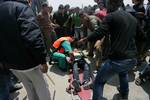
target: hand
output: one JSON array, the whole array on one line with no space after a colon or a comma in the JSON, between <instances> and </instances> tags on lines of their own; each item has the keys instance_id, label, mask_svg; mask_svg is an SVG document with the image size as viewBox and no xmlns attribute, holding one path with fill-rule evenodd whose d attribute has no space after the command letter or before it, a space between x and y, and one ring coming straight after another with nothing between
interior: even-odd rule
<instances>
[{"instance_id":1,"label":"hand","mask_svg":"<svg viewBox=\"0 0 150 100\"><path fill-rule=\"evenodd\" d=\"M43 73L47 73L48 69L48 68L47 64L42 64L41 70Z\"/></svg>"},{"instance_id":2,"label":"hand","mask_svg":"<svg viewBox=\"0 0 150 100\"><path fill-rule=\"evenodd\" d=\"M69 52L69 56L71 59L71 61L74 61L75 57L74 58L74 54L71 50L71 52Z\"/></svg>"},{"instance_id":3,"label":"hand","mask_svg":"<svg viewBox=\"0 0 150 100\"><path fill-rule=\"evenodd\" d=\"M94 46L97 50L100 50L101 48L102 43L101 42L99 39L98 42L97 40Z\"/></svg>"},{"instance_id":4,"label":"hand","mask_svg":"<svg viewBox=\"0 0 150 100\"><path fill-rule=\"evenodd\" d=\"M54 28L57 28L61 26L57 24L54 24Z\"/></svg>"},{"instance_id":5,"label":"hand","mask_svg":"<svg viewBox=\"0 0 150 100\"><path fill-rule=\"evenodd\" d=\"M87 37L86 37L84 38L83 38L78 41L78 45L80 45L87 41Z\"/></svg>"}]
</instances>

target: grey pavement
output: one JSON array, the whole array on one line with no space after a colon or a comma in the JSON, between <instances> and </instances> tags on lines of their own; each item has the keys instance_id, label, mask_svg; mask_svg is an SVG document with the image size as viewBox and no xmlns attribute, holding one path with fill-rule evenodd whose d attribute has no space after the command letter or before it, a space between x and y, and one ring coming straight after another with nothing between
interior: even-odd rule
<instances>
[{"instance_id":1,"label":"grey pavement","mask_svg":"<svg viewBox=\"0 0 150 100\"><path fill-rule=\"evenodd\" d=\"M72 100L70 94L66 93L66 87L68 86L68 82L69 76L67 72L65 73L61 71L55 66L49 66L50 68L48 74L52 79L55 83L55 87L46 75L44 76L48 78L47 79L50 87L51 95L52 98L54 95L54 90L56 90L55 96L54 100ZM142 86L136 86L134 81L135 79L138 75L138 71L134 72L130 72L129 75L129 83L130 87L129 100L150 100L150 82L148 82ZM119 77L115 76L105 85L104 90L104 96L106 99L107 100L119 100L118 92L116 88L117 85L118 87L118 78ZM12 98L12 100L28 100L27 97L27 95L25 90L24 88L20 90L15 92L16 93L11 94ZM81 100L77 97L79 96L73 96L77 99L75 100Z\"/></svg>"}]
</instances>

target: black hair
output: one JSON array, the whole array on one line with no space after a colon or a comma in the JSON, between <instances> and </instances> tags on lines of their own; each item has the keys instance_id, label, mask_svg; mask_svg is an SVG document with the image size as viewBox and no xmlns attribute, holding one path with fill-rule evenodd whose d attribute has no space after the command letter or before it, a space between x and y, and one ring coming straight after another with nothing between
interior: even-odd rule
<instances>
[{"instance_id":1,"label":"black hair","mask_svg":"<svg viewBox=\"0 0 150 100\"><path fill-rule=\"evenodd\" d=\"M59 9L64 9L64 7L61 3L58 8Z\"/></svg>"},{"instance_id":2,"label":"black hair","mask_svg":"<svg viewBox=\"0 0 150 100\"><path fill-rule=\"evenodd\" d=\"M48 7L48 6L47 2L43 2L45 3L42 3L42 7Z\"/></svg>"},{"instance_id":3,"label":"black hair","mask_svg":"<svg viewBox=\"0 0 150 100\"><path fill-rule=\"evenodd\" d=\"M121 7L122 8L124 9L124 5L123 0L108 0L108 3L107 8L108 12L112 12L116 10Z\"/></svg>"}]
</instances>

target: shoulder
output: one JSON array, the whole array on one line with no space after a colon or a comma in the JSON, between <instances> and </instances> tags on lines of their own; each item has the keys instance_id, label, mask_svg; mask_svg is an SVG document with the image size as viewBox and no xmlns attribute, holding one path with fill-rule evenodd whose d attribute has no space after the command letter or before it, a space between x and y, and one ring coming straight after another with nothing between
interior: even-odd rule
<instances>
[{"instance_id":1,"label":"shoulder","mask_svg":"<svg viewBox=\"0 0 150 100\"><path fill-rule=\"evenodd\" d=\"M19 7L24 8L22 7L26 7L28 6L24 4L19 2L13 1L7 1L0 3L0 4L8 6Z\"/></svg>"},{"instance_id":2,"label":"shoulder","mask_svg":"<svg viewBox=\"0 0 150 100\"><path fill-rule=\"evenodd\" d=\"M8 1L5 3L12 4L13 4L15 8L16 7L23 8L27 7L29 6L24 4L24 3L13 1Z\"/></svg>"}]
</instances>

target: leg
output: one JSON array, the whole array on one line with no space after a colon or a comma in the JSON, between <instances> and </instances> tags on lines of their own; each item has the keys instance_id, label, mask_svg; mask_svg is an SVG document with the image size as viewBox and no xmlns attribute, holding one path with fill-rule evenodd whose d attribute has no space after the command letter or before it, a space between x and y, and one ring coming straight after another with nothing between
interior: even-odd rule
<instances>
[{"instance_id":1,"label":"leg","mask_svg":"<svg viewBox=\"0 0 150 100\"><path fill-rule=\"evenodd\" d=\"M10 78L9 87L10 93L12 93L22 88L23 87L19 82L19 81L15 75L10 71L9 70L9 74L8 74Z\"/></svg>"},{"instance_id":2,"label":"leg","mask_svg":"<svg viewBox=\"0 0 150 100\"><path fill-rule=\"evenodd\" d=\"M28 98L30 100L39 100L39 99L36 93L31 80L26 76L25 72L21 72L14 70L11 71L17 76L17 78L21 80L27 92Z\"/></svg>"},{"instance_id":3,"label":"leg","mask_svg":"<svg viewBox=\"0 0 150 100\"><path fill-rule=\"evenodd\" d=\"M51 100L50 94L49 87L47 83L45 78L44 78L43 74L40 69L39 67L41 66L37 67L39 68L34 69L34 70L27 73L26 73L28 78L32 81L33 88L34 88L39 99L40 100Z\"/></svg>"},{"instance_id":4,"label":"leg","mask_svg":"<svg viewBox=\"0 0 150 100\"><path fill-rule=\"evenodd\" d=\"M80 81L79 78L78 65L77 61L73 66L73 79L78 80L76 81Z\"/></svg>"},{"instance_id":5,"label":"leg","mask_svg":"<svg viewBox=\"0 0 150 100\"><path fill-rule=\"evenodd\" d=\"M10 81L9 76L6 72L6 71L0 69L0 100L10 100L9 91L9 83Z\"/></svg>"},{"instance_id":6,"label":"leg","mask_svg":"<svg viewBox=\"0 0 150 100\"><path fill-rule=\"evenodd\" d=\"M136 63L136 59L126 59L124 60L112 61L112 66L115 71L115 72L119 73L120 87L119 91L120 93L121 99L128 99L129 88L128 79L128 71L133 68Z\"/></svg>"},{"instance_id":7,"label":"leg","mask_svg":"<svg viewBox=\"0 0 150 100\"><path fill-rule=\"evenodd\" d=\"M84 81L90 81L90 69L88 64L86 63L82 65L84 66L83 77Z\"/></svg>"},{"instance_id":8,"label":"leg","mask_svg":"<svg viewBox=\"0 0 150 100\"><path fill-rule=\"evenodd\" d=\"M102 100L103 96L103 91L104 85L107 81L109 79L114 75L115 75L115 71L112 69L111 62L110 60L106 60L101 66L101 68L99 70L94 83L93 88L93 99L91 100Z\"/></svg>"},{"instance_id":9,"label":"leg","mask_svg":"<svg viewBox=\"0 0 150 100\"><path fill-rule=\"evenodd\" d=\"M122 96L123 98L124 96L128 97L129 88L128 79L128 72L121 72L123 73L119 73L120 89L120 93Z\"/></svg>"},{"instance_id":10,"label":"leg","mask_svg":"<svg viewBox=\"0 0 150 100\"><path fill-rule=\"evenodd\" d=\"M82 83L84 90L87 90L91 88L90 74L90 69L89 65L85 62L83 64L84 69L83 74L83 82Z\"/></svg>"},{"instance_id":11,"label":"leg","mask_svg":"<svg viewBox=\"0 0 150 100\"><path fill-rule=\"evenodd\" d=\"M75 64L73 66L73 78L72 85L75 89L76 92L80 92L81 91L80 84L79 74L78 69L78 63L76 61Z\"/></svg>"},{"instance_id":12,"label":"leg","mask_svg":"<svg viewBox=\"0 0 150 100\"><path fill-rule=\"evenodd\" d=\"M52 59L58 61L59 65L58 66L61 70L65 71L68 67L68 65L66 61L66 56L64 54L57 52L56 51L53 55Z\"/></svg>"}]
</instances>

